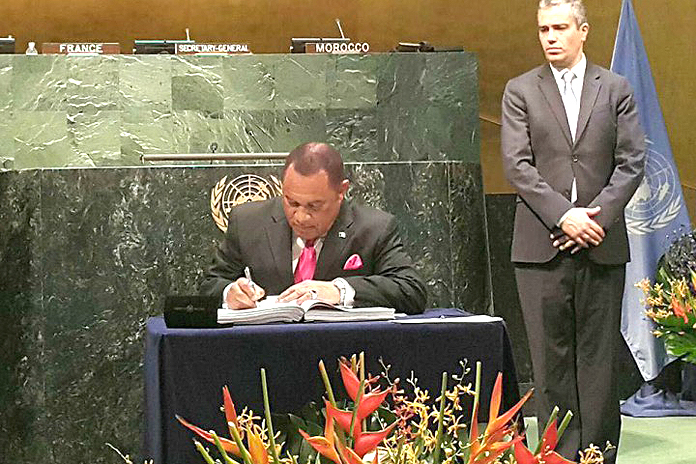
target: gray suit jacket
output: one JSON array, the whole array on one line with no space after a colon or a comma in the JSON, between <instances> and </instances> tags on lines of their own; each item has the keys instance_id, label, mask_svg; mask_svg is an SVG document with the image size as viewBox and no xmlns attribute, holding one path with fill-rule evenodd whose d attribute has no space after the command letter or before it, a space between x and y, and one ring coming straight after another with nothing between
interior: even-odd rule
<instances>
[{"instance_id":1,"label":"gray suit jacket","mask_svg":"<svg viewBox=\"0 0 696 464\"><path fill-rule=\"evenodd\" d=\"M550 261L558 252L549 238L563 214L574 205L570 201L572 181L576 179L578 198L574 206L592 207L601 205L601 213L594 219L605 229L606 237L600 245L589 250L590 259L601 264L622 264L630 259L623 210L642 179L644 162L644 139L631 89L626 79L598 66L588 62L581 97L576 139L573 144L560 93L548 63L509 81L505 89L502 106L502 154L506 176L518 193L511 258L513 262L541 263Z\"/></svg>"},{"instance_id":2,"label":"gray suit jacket","mask_svg":"<svg viewBox=\"0 0 696 464\"><path fill-rule=\"evenodd\" d=\"M395 218L391 215L375 209L357 205L344 200L337 218L327 235L318 258L314 279L328 281L338 277L344 278L356 291L355 306L380 306L393 307L402 312L413 313L423 312L426 301L425 285L414 268L397 232ZM264 288L269 295L278 294L293 284L292 257L292 233L283 211L281 197L265 201L247 203L233 208L230 214L227 232L217 251L213 264L206 273L200 289L202 294L220 296L227 285L243 275L244 266L249 266L255 281ZM362 269L344 270L344 265L352 254L359 254L363 263Z\"/></svg>"}]
</instances>

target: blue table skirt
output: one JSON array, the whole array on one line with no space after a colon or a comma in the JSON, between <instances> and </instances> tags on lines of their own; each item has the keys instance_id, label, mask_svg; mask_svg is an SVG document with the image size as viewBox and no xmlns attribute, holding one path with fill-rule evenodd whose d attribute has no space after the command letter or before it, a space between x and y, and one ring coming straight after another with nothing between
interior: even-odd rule
<instances>
[{"instance_id":1,"label":"blue table skirt","mask_svg":"<svg viewBox=\"0 0 696 464\"><path fill-rule=\"evenodd\" d=\"M467 380L474 383L475 361L483 362L481 418L487 417L488 402L495 377L499 371L504 373L504 407L511 407L519 398L512 351L504 322L417 324L397 324L389 321L342 323L310 323L278 324L209 329L168 329L160 316L147 321L145 364L146 421L145 443L146 457L154 459L157 464L186 464L202 462L193 445L191 433L176 421L175 413L208 430L213 429L223 433L227 429L220 408L222 401L222 387L227 384L238 410L246 406L263 416L260 367L266 370L272 412L289 412L298 410L311 401L320 401L324 390L317 366L320 359L325 361L336 395L345 395L338 376L337 358L364 351L369 373L380 373L379 357L391 366L390 377L404 379L414 372L422 388L428 389L433 397L439 393L442 372L460 373L459 360L468 360L471 371ZM467 314L457 309L435 309L415 317L451 317Z\"/></svg>"}]
</instances>

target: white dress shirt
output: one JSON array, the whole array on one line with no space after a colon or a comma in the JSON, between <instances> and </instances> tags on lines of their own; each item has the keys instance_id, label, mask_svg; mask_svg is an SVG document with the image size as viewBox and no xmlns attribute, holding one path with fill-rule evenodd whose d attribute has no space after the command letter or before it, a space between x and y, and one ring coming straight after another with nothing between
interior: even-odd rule
<instances>
[{"instance_id":1,"label":"white dress shirt","mask_svg":"<svg viewBox=\"0 0 696 464\"><path fill-rule=\"evenodd\" d=\"M572 140L575 141L580 107L580 97L581 97L587 63L585 54L583 53L579 62L571 68L558 69L551 65L550 67L562 98L568 122L570 127ZM574 104L566 95L566 83L563 77L567 70L573 73L575 77L571 82L571 90L576 100ZM577 199L577 188L576 179L573 178L570 201L574 204ZM559 227L561 225L570 211L566 211L562 216L558 222Z\"/></svg>"},{"instance_id":2,"label":"white dress shirt","mask_svg":"<svg viewBox=\"0 0 696 464\"><path fill-rule=\"evenodd\" d=\"M343 294L343 300L338 303L347 307L353 307L354 304L355 292L354 288L343 278L337 278L332 280L333 283L339 282L345 289L345 294ZM293 234L292 249L292 269L294 273L305 245L305 241L300 237ZM322 237L314 240L314 247L317 259L323 247L324 238ZM222 307L227 309L226 297L229 290L233 283L229 283L225 288L223 292L223 300Z\"/></svg>"}]
</instances>

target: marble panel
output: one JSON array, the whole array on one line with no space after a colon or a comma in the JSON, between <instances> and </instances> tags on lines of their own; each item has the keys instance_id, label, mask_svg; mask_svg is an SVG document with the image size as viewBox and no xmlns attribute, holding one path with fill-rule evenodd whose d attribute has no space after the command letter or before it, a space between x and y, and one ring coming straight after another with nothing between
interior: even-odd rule
<instances>
[{"instance_id":1,"label":"marble panel","mask_svg":"<svg viewBox=\"0 0 696 464\"><path fill-rule=\"evenodd\" d=\"M276 80L275 65L278 59L273 55L249 55L223 61L224 110L275 110L276 90Z\"/></svg>"},{"instance_id":2,"label":"marble panel","mask_svg":"<svg viewBox=\"0 0 696 464\"><path fill-rule=\"evenodd\" d=\"M376 109L326 109L327 132L326 141L336 148L342 155L345 161L374 161L382 159L378 150L378 125Z\"/></svg>"},{"instance_id":3,"label":"marble panel","mask_svg":"<svg viewBox=\"0 0 696 464\"><path fill-rule=\"evenodd\" d=\"M92 166L88 159L79 157L75 152L70 143L68 131L67 117L65 111L15 111L11 128L15 153L14 162L14 169L20 169L56 165L63 166L80 165L81 161L85 162L83 166Z\"/></svg>"},{"instance_id":4,"label":"marble panel","mask_svg":"<svg viewBox=\"0 0 696 464\"><path fill-rule=\"evenodd\" d=\"M0 119L0 170L8 170L14 168L14 159L16 155L14 137L14 125L13 118L9 118L5 119Z\"/></svg>"},{"instance_id":5,"label":"marble panel","mask_svg":"<svg viewBox=\"0 0 696 464\"><path fill-rule=\"evenodd\" d=\"M223 103L222 88L213 84L205 79L203 76L194 75L192 76L172 76L172 109L175 111L185 110L190 111L199 111L211 114L220 114L224 107Z\"/></svg>"},{"instance_id":6,"label":"marble panel","mask_svg":"<svg viewBox=\"0 0 696 464\"><path fill-rule=\"evenodd\" d=\"M288 152L302 143L310 141L326 141L326 115L324 110L288 110L280 111L258 110L229 110L222 113L220 119L199 111L175 111L173 115L173 149L175 153L210 153L214 152L233 153Z\"/></svg>"},{"instance_id":7,"label":"marble panel","mask_svg":"<svg viewBox=\"0 0 696 464\"><path fill-rule=\"evenodd\" d=\"M395 53L388 56L386 64L380 69L378 89L379 150L389 160L435 160L456 159L479 163L478 99L464 94L466 87L456 78L440 75L443 70L454 72L456 76L476 78L476 62L473 55L466 53L448 53L426 54L415 57L406 53Z\"/></svg>"},{"instance_id":8,"label":"marble panel","mask_svg":"<svg viewBox=\"0 0 696 464\"><path fill-rule=\"evenodd\" d=\"M480 163L479 105L478 100L478 62L474 53L435 53L426 55L426 72L423 76L423 86L427 91L427 98L430 106L436 109L426 114L428 127L432 132L430 142L434 148L439 148L445 159L457 159L474 163Z\"/></svg>"},{"instance_id":9,"label":"marble panel","mask_svg":"<svg viewBox=\"0 0 696 464\"><path fill-rule=\"evenodd\" d=\"M330 141L342 148L348 160L478 160L479 145L475 57L470 53L335 55L165 56L114 56L92 57L38 56L12 56L0 58L0 163L6 168L112 165L141 165L139 156L145 153L209 153L211 143L217 143L217 151L286 151L307 140ZM72 147L76 153L69 153L56 131L57 114L63 112L72 125L79 114L91 122L80 131L90 133L93 141L108 139L101 154L95 144L88 150ZM112 112L121 112L118 150L113 145L113 130L103 132L118 119ZM26 143L27 133L52 134L37 147ZM45 112L54 113L43 128ZM95 139L92 128L100 134Z\"/></svg>"},{"instance_id":10,"label":"marble panel","mask_svg":"<svg viewBox=\"0 0 696 464\"><path fill-rule=\"evenodd\" d=\"M126 108L121 112L120 135L120 148L123 159L123 164L138 165L143 154L165 154L174 153L173 144L174 123L171 112L161 112L154 108L163 108L163 106L153 105L140 107L136 106Z\"/></svg>"},{"instance_id":11,"label":"marble panel","mask_svg":"<svg viewBox=\"0 0 696 464\"><path fill-rule=\"evenodd\" d=\"M224 109L222 57L200 56L202 57L188 57L174 57L172 63L172 76L171 80L172 108L175 111L185 110L190 111L199 111L209 115L220 115Z\"/></svg>"},{"instance_id":12,"label":"marble panel","mask_svg":"<svg viewBox=\"0 0 696 464\"><path fill-rule=\"evenodd\" d=\"M120 59L119 76L119 90L121 98L121 106L124 111L134 108L143 107L159 113L170 113L172 106L172 58L167 55L122 55ZM142 123L147 123L147 117Z\"/></svg>"},{"instance_id":13,"label":"marble panel","mask_svg":"<svg viewBox=\"0 0 696 464\"><path fill-rule=\"evenodd\" d=\"M34 56L14 55L10 90L13 100L13 109L21 111L67 111L68 81L67 61L65 57L57 55L38 55Z\"/></svg>"},{"instance_id":14,"label":"marble panel","mask_svg":"<svg viewBox=\"0 0 696 464\"><path fill-rule=\"evenodd\" d=\"M98 166L121 165L124 161L130 164L136 164L140 161L138 157L124 158L121 152L121 121L122 111L100 111L96 113L79 113L68 117L68 139L76 155L76 162L71 162L68 166L72 165L83 166L87 165Z\"/></svg>"},{"instance_id":15,"label":"marble panel","mask_svg":"<svg viewBox=\"0 0 696 464\"><path fill-rule=\"evenodd\" d=\"M44 386L46 369L43 356L45 339L44 323L39 279L43 272L42 262L35 250L39 237L36 233L40 222L39 200L40 196L39 172L0 172L0 258L0 313L2 320L0 327L0 402L2 409L0 416L0 453L3 462L43 462L48 454L48 437L41 432L51 419L46 415Z\"/></svg>"},{"instance_id":16,"label":"marble panel","mask_svg":"<svg viewBox=\"0 0 696 464\"><path fill-rule=\"evenodd\" d=\"M453 270L452 304L475 313L491 313L492 300L490 281L490 266L485 225L485 217L484 196L479 163L454 163L450 165L451 219L451 263Z\"/></svg>"},{"instance_id":17,"label":"marble panel","mask_svg":"<svg viewBox=\"0 0 696 464\"><path fill-rule=\"evenodd\" d=\"M415 54L394 53L387 57L378 72L377 98L379 103L377 107L379 143L378 150L385 160L419 160L428 159L427 154L420 153L419 147L411 144L409 138L402 135L411 133L414 129L413 122L414 112L421 112L425 110L425 106L419 109L418 105L424 103L423 90L418 81L425 71L425 55Z\"/></svg>"},{"instance_id":18,"label":"marble panel","mask_svg":"<svg viewBox=\"0 0 696 464\"><path fill-rule=\"evenodd\" d=\"M450 218L450 187L448 171L449 166L445 163L407 163L401 169L407 168L406 172L398 176L396 170L386 171L386 180L385 191L390 193L385 209L392 212L400 218L408 242L412 243L413 257L428 287L428 307L451 307L453 302L452 245Z\"/></svg>"},{"instance_id":19,"label":"marble panel","mask_svg":"<svg viewBox=\"0 0 696 464\"><path fill-rule=\"evenodd\" d=\"M312 141L326 141L326 111L322 109L298 109L294 110L280 110L275 113L275 119L271 147L273 152L289 152L300 144Z\"/></svg>"},{"instance_id":20,"label":"marble panel","mask_svg":"<svg viewBox=\"0 0 696 464\"><path fill-rule=\"evenodd\" d=\"M330 61L327 66L327 94L328 98L327 107L333 109L356 109L360 108L371 109L377 106L377 71L379 66L385 59L380 55L337 55L335 59Z\"/></svg>"},{"instance_id":21,"label":"marble panel","mask_svg":"<svg viewBox=\"0 0 696 464\"><path fill-rule=\"evenodd\" d=\"M12 55L0 55L0 155L0 169L12 169L14 165L14 159L15 155L12 125L12 111L13 100L11 88L13 64Z\"/></svg>"},{"instance_id":22,"label":"marble panel","mask_svg":"<svg viewBox=\"0 0 696 464\"><path fill-rule=\"evenodd\" d=\"M0 55L0 112L8 111L12 108L13 98L11 91L13 64L13 55Z\"/></svg>"},{"instance_id":23,"label":"marble panel","mask_svg":"<svg viewBox=\"0 0 696 464\"><path fill-rule=\"evenodd\" d=\"M211 113L204 111L172 111L172 147L173 153L193 154L198 153L211 153L215 151L224 152L218 147L225 147L230 128L221 111L216 113Z\"/></svg>"},{"instance_id":24,"label":"marble panel","mask_svg":"<svg viewBox=\"0 0 696 464\"><path fill-rule=\"evenodd\" d=\"M85 114L91 115L103 111L116 111L120 109L119 85L119 57L114 55L106 55L93 57L66 57L67 77L66 99L68 115Z\"/></svg>"},{"instance_id":25,"label":"marble panel","mask_svg":"<svg viewBox=\"0 0 696 464\"><path fill-rule=\"evenodd\" d=\"M229 132L224 144L220 148L220 152L237 153L264 153L273 151L273 141L275 137L276 125L276 112L269 110L230 110L225 112L225 120Z\"/></svg>"},{"instance_id":26,"label":"marble panel","mask_svg":"<svg viewBox=\"0 0 696 464\"><path fill-rule=\"evenodd\" d=\"M334 57L325 55L300 54L280 55L275 65L276 109L281 110L310 109L325 109L327 105L327 67L333 64Z\"/></svg>"},{"instance_id":27,"label":"marble panel","mask_svg":"<svg viewBox=\"0 0 696 464\"><path fill-rule=\"evenodd\" d=\"M136 453L142 430L142 357L144 317L161 312L163 295L171 292L167 278L176 274L179 280L190 284L177 286L182 293L194 293L199 263L188 267L189 254L181 249L200 247L202 238L193 224L206 215L207 194L194 188L188 178L191 171L168 172L167 177L159 176L153 170L63 170L46 173L41 188L53 194L43 197L44 229L55 231L42 242L42 253L47 271L43 283L46 312L46 407L53 420L48 430L53 451L63 462L100 462L108 453L95 452L103 447L104 442L122 443L121 448ZM199 204L193 209L188 201L195 193ZM184 229L189 231L185 236L177 235Z\"/></svg>"}]
</instances>

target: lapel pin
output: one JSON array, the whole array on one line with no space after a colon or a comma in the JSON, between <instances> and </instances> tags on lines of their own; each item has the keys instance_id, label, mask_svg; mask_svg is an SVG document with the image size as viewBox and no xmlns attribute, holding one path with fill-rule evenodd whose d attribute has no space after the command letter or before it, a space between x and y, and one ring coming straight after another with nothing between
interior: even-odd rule
<instances>
[{"instance_id":1,"label":"lapel pin","mask_svg":"<svg viewBox=\"0 0 696 464\"><path fill-rule=\"evenodd\" d=\"M343 231L339 231L338 233L338 237L342 239L345 239L346 237L346 233Z\"/></svg>"}]
</instances>

